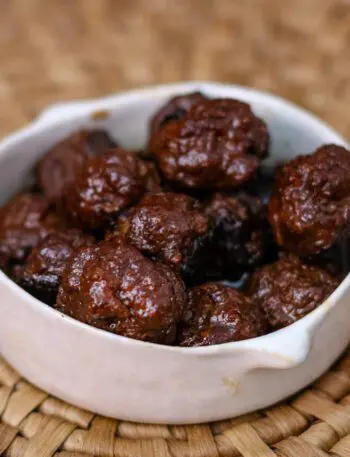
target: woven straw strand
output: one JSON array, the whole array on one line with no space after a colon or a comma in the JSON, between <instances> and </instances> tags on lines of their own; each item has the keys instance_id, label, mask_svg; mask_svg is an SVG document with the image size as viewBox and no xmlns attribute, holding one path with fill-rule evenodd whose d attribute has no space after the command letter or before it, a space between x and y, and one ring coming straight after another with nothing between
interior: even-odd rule
<instances>
[{"instance_id":1,"label":"woven straw strand","mask_svg":"<svg viewBox=\"0 0 350 457\"><path fill-rule=\"evenodd\" d=\"M12 0L2 2L0 40L1 73L0 78L0 132L5 133L24 124L50 103L75 98L98 96L132 87L149 84L196 79L226 81L272 91L303 105L320 115L346 135L350 135L350 122L347 102L350 98L349 61L349 33L350 9L348 0L265 0L259 3L254 0L237 1L227 0L201 0L199 9L197 0L180 1L168 0L153 1L139 0L77 0L69 2L58 0Z\"/></svg>"},{"instance_id":2,"label":"woven straw strand","mask_svg":"<svg viewBox=\"0 0 350 457\"><path fill-rule=\"evenodd\" d=\"M0 425L0 454L9 457L114 457L288 457L323 457L327 455L350 457L350 401L348 375L350 355L346 354L341 362L335 368L290 402L234 419L205 425L173 426L146 424L136 424L99 417L51 397L18 377L15 384L8 379L15 379L6 375L1 380L8 385L0 385L1 420ZM0 358L0 373L13 373L9 366Z\"/></svg>"},{"instance_id":3,"label":"woven straw strand","mask_svg":"<svg viewBox=\"0 0 350 457\"><path fill-rule=\"evenodd\" d=\"M14 385L7 375L1 379L12 386L0 385L0 402L2 409L0 427L0 455L7 457L110 457L296 457L322 457L329 455L340 457L350 457L350 401L348 377L348 368L350 364L350 355L346 354L341 363L314 384L291 401L268 409L230 420L205 425L177 426L132 423L103 418L81 410L49 396L18 377ZM10 367L0 358L0 373L12 373Z\"/></svg>"}]
</instances>

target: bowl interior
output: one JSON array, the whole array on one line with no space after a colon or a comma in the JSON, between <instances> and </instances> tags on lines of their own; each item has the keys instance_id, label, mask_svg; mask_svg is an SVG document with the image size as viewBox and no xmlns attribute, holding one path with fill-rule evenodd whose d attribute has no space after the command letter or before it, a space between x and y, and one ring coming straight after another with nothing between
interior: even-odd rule
<instances>
[{"instance_id":1,"label":"bowl interior","mask_svg":"<svg viewBox=\"0 0 350 457\"><path fill-rule=\"evenodd\" d=\"M4 140L0 146L0 167L1 171L0 190L0 204L5 201L27 183L32 173L35 162L55 143L80 127L105 128L119 143L128 148L142 148L147 140L148 121L155 111L168 99L174 95L199 90L209 97L221 97L236 98L250 103L255 113L266 121L271 135L271 154L265 163L270 164L288 159L298 154L309 153L319 145L330 142L345 145L345 141L332 129L303 110L277 97L250 89L235 86L198 82L155 87L150 89L134 91L98 100L62 104L52 107L34 123Z\"/></svg>"},{"instance_id":2,"label":"bowl interior","mask_svg":"<svg viewBox=\"0 0 350 457\"><path fill-rule=\"evenodd\" d=\"M55 105L47 110L35 121L27 127L9 136L0 143L0 204L22 188L32 179L34 164L48 149L74 131L82 127L104 128L123 146L133 149L139 149L146 144L149 119L160 106L173 96L198 90L212 98L219 97L236 98L251 104L255 113L266 121L271 135L271 154L266 164L284 161L298 154L309 153L321 144L334 143L347 146L345 140L331 128L307 112L280 98L248 88L205 82L197 82L153 87L112 96L102 99L79 102L69 102ZM294 355L299 352L299 347L306 346L298 337L299 344L290 345L291 331L301 330L303 335L309 326L319 322L349 286L349 275L327 301L307 316L286 328L259 338L216 346L197 348L180 348L149 344L107 333L69 318L50 308L41 306L40 302L21 289L0 272L0 282L13 289L18 298L39 315L44 314L58 322L63 318L67 326L104 341L120 342L131 347L140 347L161 353L184 354L188 357L200 354L204 355L229 352L245 347L271 350L276 348L275 340L281 336L285 344L282 352ZM278 348L282 340L278 339Z\"/></svg>"}]
</instances>

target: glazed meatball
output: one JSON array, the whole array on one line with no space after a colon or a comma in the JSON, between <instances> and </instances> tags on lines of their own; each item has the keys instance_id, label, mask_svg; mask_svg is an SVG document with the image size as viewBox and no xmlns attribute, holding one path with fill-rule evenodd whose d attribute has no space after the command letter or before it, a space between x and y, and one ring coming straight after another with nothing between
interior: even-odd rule
<instances>
[{"instance_id":1,"label":"glazed meatball","mask_svg":"<svg viewBox=\"0 0 350 457\"><path fill-rule=\"evenodd\" d=\"M287 250L303 257L316 254L331 246L342 237L348 235L350 227L350 152L342 147L334 145L326 145L316 150L312 155L300 156L292 160L279 170L276 179L276 185L269 203L269 219L274 231L277 242Z\"/></svg>"},{"instance_id":2,"label":"glazed meatball","mask_svg":"<svg viewBox=\"0 0 350 457\"><path fill-rule=\"evenodd\" d=\"M18 284L34 296L48 304L53 305L55 302L61 277L69 259L77 248L87 245L91 245L94 241L93 237L85 234L76 228L67 230L55 231L48 235L34 248L24 264L15 268L15 279Z\"/></svg>"},{"instance_id":3,"label":"glazed meatball","mask_svg":"<svg viewBox=\"0 0 350 457\"><path fill-rule=\"evenodd\" d=\"M159 128L163 126L168 122L172 120L177 120L182 118L190 109L193 105L203 100L206 100L206 98L202 93L198 92L191 93L173 97L163 106L160 109L153 117L150 124L150 130L151 134L155 133Z\"/></svg>"},{"instance_id":4,"label":"glazed meatball","mask_svg":"<svg viewBox=\"0 0 350 457\"><path fill-rule=\"evenodd\" d=\"M203 100L194 105L185 116L178 120L170 121L156 131L150 138L149 147L150 152L155 158L161 171L166 179L189 188L234 188L243 184L255 176L261 159L265 158L268 152L269 136L265 123L254 115L249 105L240 101L229 99L216 99L212 100Z\"/></svg>"},{"instance_id":5,"label":"glazed meatball","mask_svg":"<svg viewBox=\"0 0 350 457\"><path fill-rule=\"evenodd\" d=\"M70 215L84 226L94 229L102 228L114 220L122 210L136 203L144 193L159 185L156 181L157 176L153 166L137 158L134 153L119 148L109 150L101 156L87 160L80 176L70 188L68 188L64 198L66 210Z\"/></svg>"},{"instance_id":6,"label":"glazed meatball","mask_svg":"<svg viewBox=\"0 0 350 457\"><path fill-rule=\"evenodd\" d=\"M223 343L247 339L259 336L266 332L266 324L263 315L259 309L247 296L235 289L218 283L209 283L191 288L188 294L188 303L185 310L179 332L178 341L181 346L203 346Z\"/></svg>"},{"instance_id":7,"label":"glazed meatball","mask_svg":"<svg viewBox=\"0 0 350 457\"><path fill-rule=\"evenodd\" d=\"M51 210L48 200L39 194L23 193L13 198L4 206L0 210L0 268L5 269L13 264L19 263L23 262L34 246L52 231L64 227L64 222L55 215Z\"/></svg>"},{"instance_id":8,"label":"glazed meatball","mask_svg":"<svg viewBox=\"0 0 350 457\"><path fill-rule=\"evenodd\" d=\"M165 264L152 262L146 258L133 246L118 239L109 242L105 241L97 245L80 248L77 252L69 261L61 282L57 299L57 308L63 312L81 321L102 329L121 335L140 340L168 344L172 343L175 337L176 325L179 320L186 302L186 295L184 286L180 278L169 268Z\"/></svg>"},{"instance_id":9,"label":"glazed meatball","mask_svg":"<svg viewBox=\"0 0 350 457\"><path fill-rule=\"evenodd\" d=\"M256 305L260 306L265 314L271 328L275 330L291 324L306 315L320 305L333 291L337 286L339 282L336 278L332 277L328 272L318 267L304 264L300 259L292 255L283 257L273 264L265 266L255 273L252 277L249 285L247 291L253 301Z\"/></svg>"},{"instance_id":10,"label":"glazed meatball","mask_svg":"<svg viewBox=\"0 0 350 457\"><path fill-rule=\"evenodd\" d=\"M265 208L262 204L259 198L252 197L242 193L230 196L220 193L215 193L211 199L204 206L205 213L215 222L214 238L213 245L214 249L213 254L213 264L218 272L223 275L232 279L237 279L245 272L263 262L267 256L272 259L275 253L273 238L265 216Z\"/></svg>"},{"instance_id":11,"label":"glazed meatball","mask_svg":"<svg viewBox=\"0 0 350 457\"><path fill-rule=\"evenodd\" d=\"M38 165L37 174L38 182L44 193L50 200L57 201L62 197L64 188L73 183L79 174L85 162L88 158L98 156L104 151L109 148L116 147L115 143L105 131L97 130L82 130L73 134L53 147L40 161Z\"/></svg>"},{"instance_id":12,"label":"glazed meatball","mask_svg":"<svg viewBox=\"0 0 350 457\"><path fill-rule=\"evenodd\" d=\"M146 255L161 260L177 272L181 273L186 279L190 279L196 272L197 276L205 266L204 256L211 241L212 229L209 217L202 212L198 201L186 195L167 192L144 196L140 203L131 209L127 217L119 220L116 232Z\"/></svg>"}]
</instances>

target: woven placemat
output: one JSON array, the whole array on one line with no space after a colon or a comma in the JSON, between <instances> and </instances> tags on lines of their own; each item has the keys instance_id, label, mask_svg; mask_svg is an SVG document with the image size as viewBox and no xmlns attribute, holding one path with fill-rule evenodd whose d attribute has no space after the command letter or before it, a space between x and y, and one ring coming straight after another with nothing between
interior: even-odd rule
<instances>
[{"instance_id":1,"label":"woven placemat","mask_svg":"<svg viewBox=\"0 0 350 457\"><path fill-rule=\"evenodd\" d=\"M346 0L177 0L2 0L1 6L0 49L0 135L24 125L49 104L57 101L102 95L142 85L196 79L225 81L270 90L314 111L346 136L350 138L350 3ZM219 457L295 457L350 456L350 356L346 355L343 361L314 385L295 398L276 407L236 419L206 425L182 426L141 425L98 417L57 400L32 386L13 371L4 361L0 360L0 454L9 457L84 457Z\"/></svg>"},{"instance_id":2,"label":"woven placemat","mask_svg":"<svg viewBox=\"0 0 350 457\"><path fill-rule=\"evenodd\" d=\"M350 117L348 111L350 96L350 0L71 0L2 0L1 6L0 49L0 134L18 127L34 116L49 103L66 99L96 96L141 85L191 79L209 79L248 85L269 90L293 100L317 113L344 134L350 137Z\"/></svg>"},{"instance_id":3,"label":"woven placemat","mask_svg":"<svg viewBox=\"0 0 350 457\"><path fill-rule=\"evenodd\" d=\"M174 426L131 423L104 418L76 408L52 397L32 386L11 369L4 361L0 359L0 455L7 457L106 457L284 457L322 457L326 456L349 457L350 453L350 354L346 354L340 362L311 387L289 401L266 410L257 412L234 419L201 425Z\"/></svg>"}]
</instances>

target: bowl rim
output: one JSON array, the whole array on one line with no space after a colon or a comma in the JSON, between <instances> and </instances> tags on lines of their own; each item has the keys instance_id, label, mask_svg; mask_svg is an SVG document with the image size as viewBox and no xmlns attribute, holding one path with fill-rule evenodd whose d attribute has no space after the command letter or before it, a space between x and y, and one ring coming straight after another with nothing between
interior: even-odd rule
<instances>
[{"instance_id":1,"label":"bowl rim","mask_svg":"<svg viewBox=\"0 0 350 457\"><path fill-rule=\"evenodd\" d=\"M323 134L334 138L334 142L347 147L348 143L336 130L307 110L279 96L267 92L244 86L210 81L191 81L172 84L153 85L126 91L98 98L61 102L50 106L28 125L9 134L0 143L0 156L7 155L12 147L16 147L16 143L22 143L27 135L31 136L55 124L77 118L83 114L101 110L112 110L116 105L120 106L142 98L146 99L156 94L170 97L178 93L197 91L210 92L210 90L227 92L226 98L234 98L233 94L228 94L235 92L238 98L240 93L249 98L274 106L289 110L293 115L299 117L299 121L307 123L313 128L323 132ZM240 341L236 341L209 346L193 347L168 346L160 344L142 341L119 335L86 324L66 315L32 296L0 270L0 282L9 288L31 307L33 311L38 312L54 319L64 319L72 328L88 332L92 335L129 346L136 346L164 352L186 354L190 357L195 356L209 356L214 354L239 351L243 349L254 350L263 350L263 343L282 338L289 338L292 332L303 333L318 325L350 287L350 273L344 278L328 298L319 306L301 319L286 327L262 336ZM60 117L62 111L66 112L64 118Z\"/></svg>"}]
</instances>

